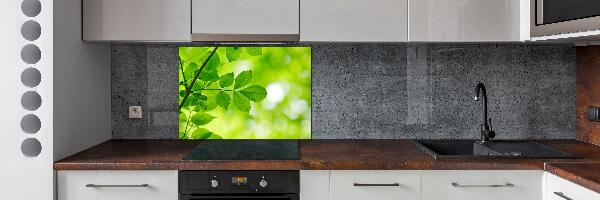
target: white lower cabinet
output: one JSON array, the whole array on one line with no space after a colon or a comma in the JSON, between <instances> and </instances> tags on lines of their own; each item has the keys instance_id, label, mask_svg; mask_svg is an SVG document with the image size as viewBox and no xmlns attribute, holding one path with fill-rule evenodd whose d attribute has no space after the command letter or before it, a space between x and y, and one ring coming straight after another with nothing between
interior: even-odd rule
<instances>
[{"instance_id":1,"label":"white lower cabinet","mask_svg":"<svg viewBox=\"0 0 600 200\"><path fill-rule=\"evenodd\" d=\"M397 200L401 199L406 200L420 200L421 174L419 171L400 171L396 170L390 171L373 171L367 170L351 171L335 170L331 172L330 179L331 200Z\"/></svg>"},{"instance_id":2,"label":"white lower cabinet","mask_svg":"<svg viewBox=\"0 0 600 200\"><path fill-rule=\"evenodd\" d=\"M330 186L329 188L330 180L330 170L301 170L300 173L300 200L329 200L330 192Z\"/></svg>"},{"instance_id":3,"label":"white lower cabinet","mask_svg":"<svg viewBox=\"0 0 600 200\"><path fill-rule=\"evenodd\" d=\"M423 200L524 200L542 200L542 190L543 171L527 171L509 170L495 171L481 170L453 171L424 171L422 179Z\"/></svg>"},{"instance_id":4,"label":"white lower cabinet","mask_svg":"<svg viewBox=\"0 0 600 200\"><path fill-rule=\"evenodd\" d=\"M581 186L549 173L546 173L546 189L544 193L544 199L547 200L600 200L600 194L585 188Z\"/></svg>"},{"instance_id":5,"label":"white lower cabinet","mask_svg":"<svg viewBox=\"0 0 600 200\"><path fill-rule=\"evenodd\" d=\"M68 171L57 171L57 190L58 200L178 200L178 172L173 170L165 171L153 171L149 170L137 171L90 170L78 170Z\"/></svg>"}]
</instances>

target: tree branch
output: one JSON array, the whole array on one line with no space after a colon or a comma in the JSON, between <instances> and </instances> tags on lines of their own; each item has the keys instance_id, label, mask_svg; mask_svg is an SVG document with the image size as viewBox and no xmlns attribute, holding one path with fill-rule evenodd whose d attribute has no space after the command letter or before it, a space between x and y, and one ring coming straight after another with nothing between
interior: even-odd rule
<instances>
[{"instance_id":1,"label":"tree branch","mask_svg":"<svg viewBox=\"0 0 600 200\"><path fill-rule=\"evenodd\" d=\"M191 94L191 90L199 76L202 71L212 57L216 52L218 48L218 46L213 49L213 50L206 60L203 63L199 69L195 74L194 77L190 83L188 87L186 87L186 91L185 95L182 100L178 108L179 108L180 111L181 109L187 100L190 94Z\"/></svg>"}]
</instances>

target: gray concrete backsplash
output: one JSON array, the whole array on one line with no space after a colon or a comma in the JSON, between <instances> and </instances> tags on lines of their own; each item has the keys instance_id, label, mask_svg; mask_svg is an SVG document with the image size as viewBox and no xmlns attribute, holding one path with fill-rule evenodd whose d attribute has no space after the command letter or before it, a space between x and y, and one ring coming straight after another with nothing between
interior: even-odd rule
<instances>
[{"instance_id":1,"label":"gray concrete backsplash","mask_svg":"<svg viewBox=\"0 0 600 200\"><path fill-rule=\"evenodd\" d=\"M312 138L317 139L389 139L393 138L470 139L478 138L482 116L482 103L472 100L477 82L485 82L489 99L489 116L492 120L492 125L499 139L575 139L575 83L576 75L575 48L569 45L529 44L312 44L312 73ZM112 130L114 139L174 139L178 137L178 94L177 44L121 44L112 46ZM131 105L142 105L144 119L128 119L127 108Z\"/></svg>"}]
</instances>

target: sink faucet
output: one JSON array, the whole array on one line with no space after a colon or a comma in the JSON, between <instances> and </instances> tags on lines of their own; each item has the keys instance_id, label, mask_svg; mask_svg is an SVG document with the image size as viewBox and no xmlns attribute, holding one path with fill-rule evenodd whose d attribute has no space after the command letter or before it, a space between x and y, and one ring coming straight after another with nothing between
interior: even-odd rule
<instances>
[{"instance_id":1,"label":"sink faucet","mask_svg":"<svg viewBox=\"0 0 600 200\"><path fill-rule=\"evenodd\" d=\"M480 82L476 85L474 100L479 101L482 97L483 99L482 103L483 111L483 124L481 124L480 132L481 136L481 140L478 142L482 143L485 143L490 141L495 137L495 133L492 129L491 124L491 118L489 118L489 124L488 121L488 116L487 97L486 90L484 84ZM480 91L481 93L481 98L480 95Z\"/></svg>"}]
</instances>

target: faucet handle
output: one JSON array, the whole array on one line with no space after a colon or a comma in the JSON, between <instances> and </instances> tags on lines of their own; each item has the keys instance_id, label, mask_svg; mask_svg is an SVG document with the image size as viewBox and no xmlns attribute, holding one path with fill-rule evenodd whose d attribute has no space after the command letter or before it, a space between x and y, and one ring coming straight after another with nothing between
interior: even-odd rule
<instances>
[{"instance_id":1,"label":"faucet handle","mask_svg":"<svg viewBox=\"0 0 600 200\"><path fill-rule=\"evenodd\" d=\"M493 131L492 125L492 121L490 117L489 120L489 125L490 131L488 132L488 136L491 140L492 139L496 136L495 131Z\"/></svg>"}]
</instances>

